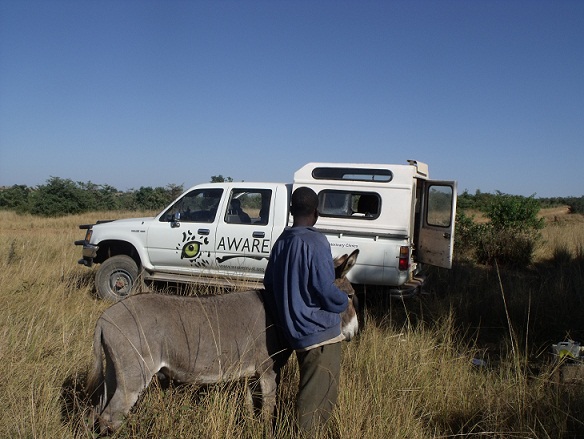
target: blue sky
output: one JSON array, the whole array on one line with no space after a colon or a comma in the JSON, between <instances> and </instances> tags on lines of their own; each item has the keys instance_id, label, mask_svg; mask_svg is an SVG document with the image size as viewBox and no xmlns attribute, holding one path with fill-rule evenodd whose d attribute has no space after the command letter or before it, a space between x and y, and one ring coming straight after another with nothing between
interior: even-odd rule
<instances>
[{"instance_id":1,"label":"blue sky","mask_svg":"<svg viewBox=\"0 0 584 439\"><path fill-rule=\"evenodd\" d=\"M294 171L308 161L398 163L413 159L429 163L431 178L457 180L460 190L539 196L580 196L584 195L584 1L479 1L469 0L405 1L280 0L258 1L0 0L0 185L23 184L33 186L45 183L51 176L111 185L121 190L144 186L193 185L220 174L239 180L291 181Z\"/></svg>"}]
</instances>

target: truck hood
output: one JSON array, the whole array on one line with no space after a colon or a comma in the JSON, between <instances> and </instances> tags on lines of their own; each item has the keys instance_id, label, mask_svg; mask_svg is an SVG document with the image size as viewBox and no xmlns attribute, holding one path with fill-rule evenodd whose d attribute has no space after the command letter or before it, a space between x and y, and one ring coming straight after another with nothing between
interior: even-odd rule
<instances>
[{"instance_id":1,"label":"truck hood","mask_svg":"<svg viewBox=\"0 0 584 439\"><path fill-rule=\"evenodd\" d=\"M115 220L114 222L118 223L135 222L141 222L139 223L147 222L151 222L156 217L144 217L142 218L132 218Z\"/></svg>"},{"instance_id":2,"label":"truck hood","mask_svg":"<svg viewBox=\"0 0 584 439\"><path fill-rule=\"evenodd\" d=\"M107 239L127 241L132 241L137 234L145 234L155 219L154 217L149 217L147 218L134 218L117 220L96 224L92 227L93 231L91 239L91 243L97 245L103 240Z\"/></svg>"},{"instance_id":3,"label":"truck hood","mask_svg":"<svg viewBox=\"0 0 584 439\"><path fill-rule=\"evenodd\" d=\"M155 217L146 217L142 218L136 218L120 219L96 224L92 227L94 231L104 230L121 229L127 230L129 228L144 228L146 227L155 220Z\"/></svg>"},{"instance_id":4,"label":"truck hood","mask_svg":"<svg viewBox=\"0 0 584 439\"><path fill-rule=\"evenodd\" d=\"M156 217L145 217L143 218L133 218L121 219L105 222L97 225L102 226L100 225L115 224L119 225L122 224L135 223L140 224L149 222L153 221Z\"/></svg>"}]
</instances>

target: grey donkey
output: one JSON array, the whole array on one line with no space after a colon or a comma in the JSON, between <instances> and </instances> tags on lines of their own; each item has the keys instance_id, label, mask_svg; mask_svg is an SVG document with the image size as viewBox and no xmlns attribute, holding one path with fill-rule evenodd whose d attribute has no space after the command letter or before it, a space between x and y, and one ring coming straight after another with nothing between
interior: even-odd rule
<instances>
[{"instance_id":1,"label":"grey donkey","mask_svg":"<svg viewBox=\"0 0 584 439\"><path fill-rule=\"evenodd\" d=\"M259 385L262 416L269 422L273 419L280 368L289 356L289 351L265 311L261 289L207 297L185 297L151 294L132 296L111 306L101 315L96 324L93 346L94 360L88 379L87 390L94 404L90 420L93 425L98 421L101 434L108 434L119 428L127 414L156 374L161 374L177 382L203 385L249 378ZM354 265L358 254L358 250L335 259L337 286L351 297L348 308L342 315L342 329L346 339L350 340L358 331L356 300L352 286L345 276Z\"/></svg>"}]
</instances>

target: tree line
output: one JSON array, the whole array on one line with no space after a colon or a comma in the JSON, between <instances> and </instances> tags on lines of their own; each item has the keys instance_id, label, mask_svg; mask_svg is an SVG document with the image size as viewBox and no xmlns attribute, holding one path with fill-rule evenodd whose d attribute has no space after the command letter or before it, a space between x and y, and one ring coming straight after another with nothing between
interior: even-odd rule
<instances>
[{"instance_id":1,"label":"tree line","mask_svg":"<svg viewBox=\"0 0 584 439\"><path fill-rule=\"evenodd\" d=\"M32 188L25 185L16 185L0 190L0 209L13 210L19 213L28 213L39 216L54 217L91 211L140 210L157 210L167 205L184 191L182 186L171 184L165 187L142 187L123 192L110 185L101 185L90 182L75 182L71 180L57 177L50 177L45 184Z\"/></svg>"},{"instance_id":2,"label":"tree line","mask_svg":"<svg viewBox=\"0 0 584 439\"><path fill-rule=\"evenodd\" d=\"M458 195L458 206L456 218L455 249L459 258L469 257L481 263L489 264L495 261L507 265L526 266L531 263L534 250L541 237L540 231L544 225L543 219L539 218L538 213L542 207L569 206L572 213L584 213L584 197L558 198L540 198L511 195L498 192L494 194L486 193L477 190L474 195L466 191ZM160 211L178 197L184 190L182 185L169 184L165 187L142 187L122 192L109 185L100 185L90 182L79 182L52 176L45 184L32 188L22 184L0 189L0 209L13 210L17 212L48 217L55 217L86 212L123 210L152 211ZM233 181L232 177L211 176L211 182ZM489 221L476 221L472 213L478 211Z\"/></svg>"},{"instance_id":3,"label":"tree line","mask_svg":"<svg viewBox=\"0 0 584 439\"><path fill-rule=\"evenodd\" d=\"M0 209L9 210L41 216L52 217L94 211L139 210L160 210L167 206L184 191L183 185L170 184L164 187L142 187L125 191L121 191L110 185L87 182L75 182L71 180L58 177L50 177L45 184L34 187L23 185L15 185L0 189ZM584 213L584 197L552 198L541 198L512 196L498 192L494 194L482 192L478 189L475 194L471 194L466 191L458 195L458 206L460 210L466 210L473 209L485 212L492 208L494 202L502 198L515 197L511 200L523 200L527 203L535 203L538 207L551 207L563 205L568 205L572 213ZM217 175L210 178L210 182L234 181L231 177ZM517 207L518 203L510 203Z\"/></svg>"},{"instance_id":4,"label":"tree line","mask_svg":"<svg viewBox=\"0 0 584 439\"><path fill-rule=\"evenodd\" d=\"M470 194L466 189L463 193L459 194L457 204L460 209L471 209L481 211L487 210L497 198L508 195L496 190L494 194L482 192L478 189L474 194ZM534 195L529 197L515 196L519 198L530 198L536 200L540 208L547 208L563 206L568 206L571 213L584 213L584 196L578 197L559 197L535 198Z\"/></svg>"}]
</instances>

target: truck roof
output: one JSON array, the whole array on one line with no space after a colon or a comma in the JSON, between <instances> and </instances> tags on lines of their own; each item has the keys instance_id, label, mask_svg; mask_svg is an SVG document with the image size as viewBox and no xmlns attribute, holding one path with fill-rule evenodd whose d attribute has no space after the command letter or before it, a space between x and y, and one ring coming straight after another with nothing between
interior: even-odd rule
<instances>
[{"instance_id":1,"label":"truck roof","mask_svg":"<svg viewBox=\"0 0 584 439\"><path fill-rule=\"evenodd\" d=\"M428 165L422 162L412 160L408 160L408 164L401 165L397 164L377 164L310 162L295 172L294 177L294 184L316 184L333 182L336 184L343 182L375 184L394 183L406 183L414 177L422 179L429 179Z\"/></svg>"}]
</instances>

